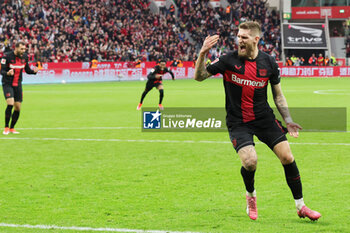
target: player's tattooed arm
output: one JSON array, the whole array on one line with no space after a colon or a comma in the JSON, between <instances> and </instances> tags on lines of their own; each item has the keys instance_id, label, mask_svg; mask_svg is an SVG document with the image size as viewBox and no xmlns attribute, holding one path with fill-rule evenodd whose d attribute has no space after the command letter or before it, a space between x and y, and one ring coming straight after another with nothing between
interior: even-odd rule
<instances>
[{"instance_id":1,"label":"player's tattooed arm","mask_svg":"<svg viewBox=\"0 0 350 233\"><path fill-rule=\"evenodd\" d=\"M275 85L271 85L274 101L277 108L284 120L287 126L288 131L290 135L294 137L298 137L299 133L297 132L303 128L298 124L293 122L288 106L285 96L283 94L280 83Z\"/></svg>"},{"instance_id":2,"label":"player's tattooed arm","mask_svg":"<svg viewBox=\"0 0 350 233\"><path fill-rule=\"evenodd\" d=\"M273 96L275 104L278 110L282 116L286 123L292 122L292 119L289 111L287 102L285 97L282 92L280 82L279 84L273 85L271 85L272 91Z\"/></svg>"},{"instance_id":3,"label":"player's tattooed arm","mask_svg":"<svg viewBox=\"0 0 350 233\"><path fill-rule=\"evenodd\" d=\"M218 34L213 36L207 36L199 53L195 68L194 79L198 81L202 81L206 79L212 75L206 70L205 63L205 59L209 51L217 42L219 38Z\"/></svg>"},{"instance_id":4,"label":"player's tattooed arm","mask_svg":"<svg viewBox=\"0 0 350 233\"><path fill-rule=\"evenodd\" d=\"M202 81L210 77L211 75L206 69L205 64L205 60L206 54L201 55L200 53L196 62L194 78L197 81Z\"/></svg>"}]
</instances>

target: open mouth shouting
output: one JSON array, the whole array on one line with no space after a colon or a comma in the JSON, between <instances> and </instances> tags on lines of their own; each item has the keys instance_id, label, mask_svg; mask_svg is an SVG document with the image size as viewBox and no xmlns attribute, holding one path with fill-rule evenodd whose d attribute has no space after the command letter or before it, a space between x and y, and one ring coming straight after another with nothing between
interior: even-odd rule
<instances>
[{"instance_id":1,"label":"open mouth shouting","mask_svg":"<svg viewBox=\"0 0 350 233\"><path fill-rule=\"evenodd\" d=\"M243 45L239 45L239 49L241 53L246 53L246 45L242 44Z\"/></svg>"}]
</instances>

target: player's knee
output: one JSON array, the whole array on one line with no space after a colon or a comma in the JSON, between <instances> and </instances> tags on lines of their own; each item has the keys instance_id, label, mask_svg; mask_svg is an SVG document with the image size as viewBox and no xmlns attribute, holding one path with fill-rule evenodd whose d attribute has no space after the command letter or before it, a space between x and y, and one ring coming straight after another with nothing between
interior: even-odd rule
<instances>
[{"instance_id":1,"label":"player's knee","mask_svg":"<svg viewBox=\"0 0 350 233\"><path fill-rule=\"evenodd\" d=\"M256 170L257 162L257 158L255 157L250 157L243 160L243 165L245 169L249 171L253 171Z\"/></svg>"},{"instance_id":2,"label":"player's knee","mask_svg":"<svg viewBox=\"0 0 350 233\"><path fill-rule=\"evenodd\" d=\"M21 107L21 104L19 103L15 103L14 106L14 110L16 111L20 111Z\"/></svg>"},{"instance_id":3,"label":"player's knee","mask_svg":"<svg viewBox=\"0 0 350 233\"><path fill-rule=\"evenodd\" d=\"M13 99L14 98L10 98L6 100L7 104L8 105L12 105L12 107L15 103Z\"/></svg>"},{"instance_id":4,"label":"player's knee","mask_svg":"<svg viewBox=\"0 0 350 233\"><path fill-rule=\"evenodd\" d=\"M294 156L290 153L287 153L281 157L280 160L283 165L291 164L294 160Z\"/></svg>"}]
</instances>

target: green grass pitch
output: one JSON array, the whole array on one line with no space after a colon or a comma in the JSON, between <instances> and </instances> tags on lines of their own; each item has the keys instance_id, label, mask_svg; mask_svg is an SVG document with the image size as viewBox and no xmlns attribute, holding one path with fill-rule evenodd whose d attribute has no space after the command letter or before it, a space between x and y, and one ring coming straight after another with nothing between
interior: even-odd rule
<instances>
[{"instance_id":1,"label":"green grass pitch","mask_svg":"<svg viewBox=\"0 0 350 233\"><path fill-rule=\"evenodd\" d=\"M304 198L308 206L324 215L317 223L298 218L291 193L285 181L283 169L279 161L265 145L257 143L258 165L256 177L259 217L257 221L250 221L245 212L245 193L240 171L241 164L230 143L198 143L203 140L210 141L229 142L228 133L141 133L141 113L135 110L146 82L123 82L53 85L24 85L24 102L17 128L21 135L0 135L0 223L17 224L68 226L199 232L349 232L350 204L350 133L302 133L298 139L290 138L291 147L300 171L303 184ZM346 107L350 110L350 78L308 79L283 78L282 87L290 107ZM163 103L165 107L224 107L224 91L221 78L199 82L188 80L164 81L165 97ZM73 230L12 228L0 226L0 232L78 232ZM159 93L154 88L145 99L144 107L157 107ZM0 110L2 125L5 109L5 102L3 99ZM170 141L165 143L140 141L156 139ZM180 143L187 140L193 139L194 143ZM273 104L269 86L269 101Z\"/></svg>"}]
</instances>

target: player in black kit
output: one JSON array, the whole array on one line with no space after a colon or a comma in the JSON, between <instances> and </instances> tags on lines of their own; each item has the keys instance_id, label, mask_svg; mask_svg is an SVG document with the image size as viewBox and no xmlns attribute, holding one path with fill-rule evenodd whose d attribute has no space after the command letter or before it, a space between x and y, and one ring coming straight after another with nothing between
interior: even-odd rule
<instances>
[{"instance_id":1,"label":"player in black kit","mask_svg":"<svg viewBox=\"0 0 350 233\"><path fill-rule=\"evenodd\" d=\"M28 62L28 57L25 53L26 49L25 43L21 42L17 42L15 46L15 50L5 54L1 61L1 67L2 83L4 95L7 103L7 107L5 113L5 128L3 132L4 135L8 135L9 133L18 134L19 132L14 129L14 127L18 119L20 114L21 104L23 99L22 86L22 74L23 68L27 74L35 74L39 71L37 67L34 68L34 70L30 69ZM10 127L9 128L10 119L12 118ZM12 114L12 112L14 106L14 110Z\"/></svg>"},{"instance_id":2,"label":"player in black kit","mask_svg":"<svg viewBox=\"0 0 350 233\"><path fill-rule=\"evenodd\" d=\"M273 151L280 160L284 168L287 183L291 190L294 197L298 215L302 218L307 217L313 220L319 219L321 215L305 206L303 199L302 188L299 172L290 148L289 144L285 135L288 131L291 136L298 137L298 130L303 129L296 123L294 123L290 115L286 100L281 89L279 71L278 66L274 58L267 54L258 50L258 43L260 39L261 31L260 25L255 22L247 22L240 24L238 34L238 51L232 52L222 56L205 68L205 58L210 49L217 43L219 36L217 35L207 37L204 42L198 57L195 70L195 80L202 81L209 77L218 73L222 73L226 97L226 110L227 112L226 121L231 141L242 162L241 173L246 189L247 213L251 219L256 220L258 216L256 200L256 192L254 186L254 178L257 162L257 156L254 145L253 136L255 135ZM270 82L275 104L282 116L288 128L284 128L279 121L277 121L267 101L267 90L268 82Z\"/></svg>"},{"instance_id":3,"label":"player in black kit","mask_svg":"<svg viewBox=\"0 0 350 233\"><path fill-rule=\"evenodd\" d=\"M137 107L137 110L140 110L143 103L143 101L148 92L154 87L156 87L159 91L160 95L159 96L159 105L158 105L160 110L162 110L165 108L162 106L162 102L164 95L163 85L162 82L162 78L165 73L170 73L170 76L171 74L173 80L175 79L174 75L172 71L166 67L166 62L165 60L161 60L158 65L154 67L147 77L148 79L144 92L142 94L140 102Z\"/></svg>"}]
</instances>

